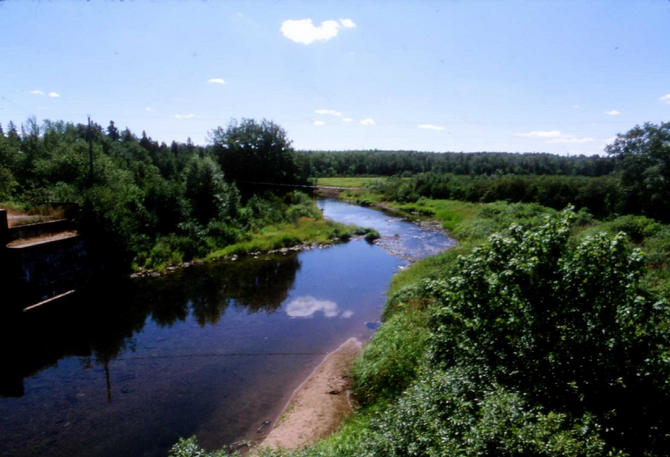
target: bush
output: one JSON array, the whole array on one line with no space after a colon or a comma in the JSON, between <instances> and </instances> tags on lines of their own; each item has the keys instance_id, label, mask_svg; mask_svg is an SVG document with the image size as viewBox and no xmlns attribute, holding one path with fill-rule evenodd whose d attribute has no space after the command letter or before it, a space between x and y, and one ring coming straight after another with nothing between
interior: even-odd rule
<instances>
[{"instance_id":1,"label":"bush","mask_svg":"<svg viewBox=\"0 0 670 457\"><path fill-rule=\"evenodd\" d=\"M663 361L670 343L667 322L670 317L667 304L655 300L638 287L644 264L642 254L627 245L624 234L610 235L599 233L589 236L576 245L568 241L573 213L566 211L535 229L511 228L508 236L492 235L488 244L459 259L459 274L449 278L441 303L432 320L431 360L441 366L482 366L498 382L523 392L536 404L577 417L593 414L604 426L607 443L639 455L669 448L670 437L659 431L668 427L665 411L670 407L669 368ZM634 408L645 411L643 417L634 413Z\"/></svg>"},{"instance_id":2,"label":"bush","mask_svg":"<svg viewBox=\"0 0 670 457\"><path fill-rule=\"evenodd\" d=\"M530 406L522 394L491 382L486 373L473 368L453 368L445 371L433 370L422 373L421 378L392 406L372 420L373 435L364 446L370 456L553 456L603 456L603 443L598 436L598 428L590 419L574 424L563 414L543 413L539 408Z\"/></svg>"}]
</instances>

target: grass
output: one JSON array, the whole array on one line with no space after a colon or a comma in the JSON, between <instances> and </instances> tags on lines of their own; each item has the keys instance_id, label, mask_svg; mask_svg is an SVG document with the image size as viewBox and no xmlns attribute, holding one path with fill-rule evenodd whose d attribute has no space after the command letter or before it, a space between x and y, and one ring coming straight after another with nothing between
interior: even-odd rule
<instances>
[{"instance_id":1,"label":"grass","mask_svg":"<svg viewBox=\"0 0 670 457\"><path fill-rule=\"evenodd\" d=\"M205 260L213 260L232 255L241 255L259 251L264 252L313 242L322 243L332 243L335 238L347 239L360 231L357 227L345 225L324 219L315 219L302 217L295 223L283 223L266 226L257 232L250 235L250 239L236 243L214 251L207 256Z\"/></svg>"},{"instance_id":2,"label":"grass","mask_svg":"<svg viewBox=\"0 0 670 457\"><path fill-rule=\"evenodd\" d=\"M345 187L362 187L366 184L379 179L385 179L384 177L372 176L359 176L355 177L327 177L317 178L316 182L318 186Z\"/></svg>"}]
</instances>

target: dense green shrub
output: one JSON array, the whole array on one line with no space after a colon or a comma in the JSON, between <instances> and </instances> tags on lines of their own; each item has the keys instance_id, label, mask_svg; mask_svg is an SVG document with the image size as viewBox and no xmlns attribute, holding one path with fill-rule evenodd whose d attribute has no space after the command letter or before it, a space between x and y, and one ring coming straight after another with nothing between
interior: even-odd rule
<instances>
[{"instance_id":1,"label":"dense green shrub","mask_svg":"<svg viewBox=\"0 0 670 457\"><path fill-rule=\"evenodd\" d=\"M574 424L563 413L543 413L541 408L529 405L523 394L492 382L485 371L479 371L478 366L440 370L430 370L422 374L418 381L389 408L372 420L371 427L373 431L367 443L363 443L364 455L375 456L533 456L603 456L604 443L598 436L598 426L589 418Z\"/></svg>"},{"instance_id":2,"label":"dense green shrub","mask_svg":"<svg viewBox=\"0 0 670 457\"><path fill-rule=\"evenodd\" d=\"M568 241L573 213L565 212L559 217L550 219L541 227L531 230L513 226L508 236L494 235L486 245L459 259L458 274L449 278L442 304L435 312L432 325L431 360L440 366L481 366L496 381L524 393L533 403L578 418L592 413L604 427L607 442L612 446L628 450L637 455L667 449L670 443L663 431L668 426L665 412L670 405L669 366L665 362L670 340L667 324L670 317L667 304L656 300L639 288L639 281L643 273L643 258L640 252L629 247L623 235L593 234L576 245Z\"/></svg>"}]
</instances>

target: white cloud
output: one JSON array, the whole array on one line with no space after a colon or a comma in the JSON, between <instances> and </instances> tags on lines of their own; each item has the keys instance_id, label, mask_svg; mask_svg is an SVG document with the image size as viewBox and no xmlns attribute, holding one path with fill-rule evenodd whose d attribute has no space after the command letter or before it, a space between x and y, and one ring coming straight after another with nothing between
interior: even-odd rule
<instances>
[{"instance_id":1,"label":"white cloud","mask_svg":"<svg viewBox=\"0 0 670 457\"><path fill-rule=\"evenodd\" d=\"M552 130L550 131L534 131L516 134L517 136L521 136L533 138L542 138L546 139L545 143L550 144L578 144L591 142L595 141L594 138L586 137L581 138L568 134L564 134L557 130Z\"/></svg>"},{"instance_id":2,"label":"white cloud","mask_svg":"<svg viewBox=\"0 0 670 457\"><path fill-rule=\"evenodd\" d=\"M48 93L48 97L53 98L60 98L60 94L52 91Z\"/></svg>"},{"instance_id":3,"label":"white cloud","mask_svg":"<svg viewBox=\"0 0 670 457\"><path fill-rule=\"evenodd\" d=\"M206 82L213 84L218 84L222 85L226 83L225 82L224 79L220 78L211 78Z\"/></svg>"},{"instance_id":4,"label":"white cloud","mask_svg":"<svg viewBox=\"0 0 670 457\"><path fill-rule=\"evenodd\" d=\"M615 116L621 114L619 111L612 109L614 110L605 111L605 114L612 116Z\"/></svg>"},{"instance_id":5,"label":"white cloud","mask_svg":"<svg viewBox=\"0 0 670 457\"><path fill-rule=\"evenodd\" d=\"M667 94L659 98L660 101L670 104L670 93Z\"/></svg>"},{"instance_id":6,"label":"white cloud","mask_svg":"<svg viewBox=\"0 0 670 457\"><path fill-rule=\"evenodd\" d=\"M325 122L317 120L313 122L313 125L316 126L321 126L325 125Z\"/></svg>"},{"instance_id":7,"label":"white cloud","mask_svg":"<svg viewBox=\"0 0 670 457\"><path fill-rule=\"evenodd\" d=\"M342 312L341 317L347 319L353 316L354 314L354 312L350 310L345 310L347 311Z\"/></svg>"},{"instance_id":8,"label":"white cloud","mask_svg":"<svg viewBox=\"0 0 670 457\"><path fill-rule=\"evenodd\" d=\"M319 26L315 26L310 18L305 19L285 20L282 24L280 30L285 37L297 43L308 45L316 41L326 41L334 38L342 27L347 28L352 28L356 25L349 19L342 19L338 22L334 20L327 20L322 22Z\"/></svg>"},{"instance_id":9,"label":"white cloud","mask_svg":"<svg viewBox=\"0 0 670 457\"><path fill-rule=\"evenodd\" d=\"M177 119L191 119L195 117L196 116L192 113L187 113L189 114L176 114L173 116Z\"/></svg>"},{"instance_id":10,"label":"white cloud","mask_svg":"<svg viewBox=\"0 0 670 457\"><path fill-rule=\"evenodd\" d=\"M444 127L432 124L420 124L419 123L418 128L423 129L434 130L438 130L440 131L445 129Z\"/></svg>"},{"instance_id":11,"label":"white cloud","mask_svg":"<svg viewBox=\"0 0 670 457\"><path fill-rule=\"evenodd\" d=\"M570 144L578 144L592 142L595 140L589 137L585 138L580 138L572 136L564 136L559 138L553 138L546 141L546 143L551 144L561 144L565 143Z\"/></svg>"},{"instance_id":12,"label":"white cloud","mask_svg":"<svg viewBox=\"0 0 670 457\"><path fill-rule=\"evenodd\" d=\"M342 113L335 110L329 109L318 109L314 111L316 114L327 115L338 116L338 117L342 115Z\"/></svg>"},{"instance_id":13,"label":"white cloud","mask_svg":"<svg viewBox=\"0 0 670 457\"><path fill-rule=\"evenodd\" d=\"M554 138L559 137L561 136L561 132L556 130L551 130L553 131L534 131L523 133L518 133L517 136L547 138Z\"/></svg>"},{"instance_id":14,"label":"white cloud","mask_svg":"<svg viewBox=\"0 0 670 457\"><path fill-rule=\"evenodd\" d=\"M150 112L154 111L153 110L153 108L149 106L147 106L146 108L145 106L145 111Z\"/></svg>"},{"instance_id":15,"label":"white cloud","mask_svg":"<svg viewBox=\"0 0 670 457\"><path fill-rule=\"evenodd\" d=\"M346 117L341 120L344 122L353 122L354 120L354 119L347 117Z\"/></svg>"},{"instance_id":16,"label":"white cloud","mask_svg":"<svg viewBox=\"0 0 670 457\"><path fill-rule=\"evenodd\" d=\"M41 90L35 89L37 90L34 90L30 91L31 94L36 95L45 95L45 93Z\"/></svg>"},{"instance_id":17,"label":"white cloud","mask_svg":"<svg viewBox=\"0 0 670 457\"><path fill-rule=\"evenodd\" d=\"M294 299L286 305L285 311L288 316L292 318L298 317L309 318L318 311L322 311L325 317L335 317L339 314L337 303L327 300L320 300L310 296L302 296Z\"/></svg>"},{"instance_id":18,"label":"white cloud","mask_svg":"<svg viewBox=\"0 0 670 457\"><path fill-rule=\"evenodd\" d=\"M375 125L376 124L374 120L371 118L365 118L360 121L360 124L367 126Z\"/></svg>"}]
</instances>

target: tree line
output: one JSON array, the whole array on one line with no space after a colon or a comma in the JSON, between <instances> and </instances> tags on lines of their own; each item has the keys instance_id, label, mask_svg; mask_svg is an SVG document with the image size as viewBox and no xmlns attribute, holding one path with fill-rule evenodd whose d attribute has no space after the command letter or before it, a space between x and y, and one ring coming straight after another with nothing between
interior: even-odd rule
<instances>
[{"instance_id":1,"label":"tree line","mask_svg":"<svg viewBox=\"0 0 670 457\"><path fill-rule=\"evenodd\" d=\"M618 136L614 142L606 148L608 159L593 157L594 163L607 159L611 172L601 175L561 174L557 173L536 174L528 173L478 173L462 174L432 170L404 177L400 174L384 180L373 181L369 186L374 190L381 193L386 199L404 202L413 202L422 197L461 200L476 202L506 201L536 203L559 210L570 204L589 210L592 214L600 218L626 214L640 214L665 222L670 222L670 123L653 124L647 123ZM580 164L582 159L561 157L561 160L573 160ZM519 158L512 154L509 159L511 163Z\"/></svg>"},{"instance_id":2,"label":"tree line","mask_svg":"<svg viewBox=\"0 0 670 457\"><path fill-rule=\"evenodd\" d=\"M447 173L459 175L494 175L501 174L536 175L603 176L615 170L615 161L608 157L594 156L562 156L544 153L475 152L471 153L455 152L434 153L430 152L366 150L368 151L298 151L298 158L303 168L309 170L309 174L314 177L333 176L377 175L381 176L408 175L426 172Z\"/></svg>"},{"instance_id":3,"label":"tree line","mask_svg":"<svg viewBox=\"0 0 670 457\"><path fill-rule=\"evenodd\" d=\"M155 141L144 132L139 136L127 129L120 130L112 120L106 128L95 122L89 125L58 121L45 121L41 125L29 118L19 129L10 121L5 131L0 125L0 201L28 207L63 205L88 240L92 255L101 257L100 265L128 268L133 261L139 265L186 260L242 239L248 231L263 225L283 221L311 211L311 202L296 194L278 197L269 193L243 195L235 182L254 178L269 182L296 183L305 182L308 178L301 169L285 131L273 122L246 119L212 130L210 145L196 146L191 141L166 143ZM302 210L287 211L288 205L302 205Z\"/></svg>"}]
</instances>

